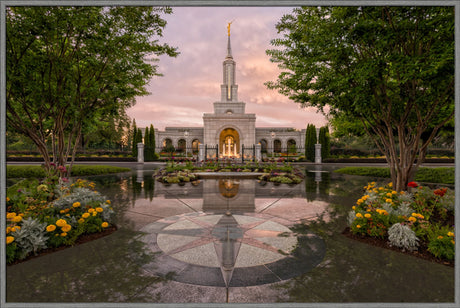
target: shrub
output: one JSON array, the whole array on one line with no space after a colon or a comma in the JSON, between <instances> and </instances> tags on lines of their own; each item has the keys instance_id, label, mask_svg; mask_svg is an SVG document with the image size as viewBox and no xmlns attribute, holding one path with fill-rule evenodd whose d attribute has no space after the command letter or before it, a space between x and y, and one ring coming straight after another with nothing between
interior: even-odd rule
<instances>
[{"instance_id":1,"label":"shrub","mask_svg":"<svg viewBox=\"0 0 460 308\"><path fill-rule=\"evenodd\" d=\"M32 252L35 254L42 249L47 248L46 241L47 243L47 238L45 229L46 227L46 223L42 223L36 219L30 217L23 220L21 225L21 229L12 233L14 236L14 240L16 243L18 251L18 257L23 260L28 254Z\"/></svg>"},{"instance_id":2,"label":"shrub","mask_svg":"<svg viewBox=\"0 0 460 308\"><path fill-rule=\"evenodd\" d=\"M391 245L394 246L411 251L416 250L419 244L419 240L416 236L414 231L408 226L400 223L395 223L388 231L388 238Z\"/></svg>"}]
</instances>

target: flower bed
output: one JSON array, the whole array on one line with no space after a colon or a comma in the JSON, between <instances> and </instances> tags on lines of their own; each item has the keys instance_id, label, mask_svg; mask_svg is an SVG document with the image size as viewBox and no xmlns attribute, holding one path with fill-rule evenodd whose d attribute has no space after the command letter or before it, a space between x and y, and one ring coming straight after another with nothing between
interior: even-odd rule
<instances>
[{"instance_id":1,"label":"flower bed","mask_svg":"<svg viewBox=\"0 0 460 308\"><path fill-rule=\"evenodd\" d=\"M455 257L454 213L455 201L454 191L447 188L433 190L427 187L423 187L414 182L409 183L408 191L397 192L392 189L392 183L377 188L375 181L365 187L366 193L356 202L348 216L348 222L351 234L363 237L370 237L386 242L391 246L406 251L414 252L420 250L426 250L435 258L453 264Z\"/></svg>"},{"instance_id":2,"label":"flower bed","mask_svg":"<svg viewBox=\"0 0 460 308\"><path fill-rule=\"evenodd\" d=\"M79 238L86 235L102 232L114 227L112 222L114 214L110 201L96 191L94 183L79 179L72 183L68 180L58 179L47 179L41 183L37 180L25 180L16 184L8 189L6 203L7 208L6 249L6 257L7 263L12 263L17 260L22 260L33 254L35 255L46 249L74 245Z\"/></svg>"},{"instance_id":3,"label":"flower bed","mask_svg":"<svg viewBox=\"0 0 460 308\"><path fill-rule=\"evenodd\" d=\"M284 163L281 165L274 163L269 164L249 163L242 165L236 164L229 160L224 162L214 161L208 161L201 164L193 164L192 162L180 163L168 162L167 166L159 171L154 175L157 180L161 182L170 184L175 183L193 182L198 179L193 173L200 172L259 172L264 173L258 179L262 181L269 181L277 183L296 184L300 183L305 175L299 170L293 168L289 163Z\"/></svg>"}]
</instances>

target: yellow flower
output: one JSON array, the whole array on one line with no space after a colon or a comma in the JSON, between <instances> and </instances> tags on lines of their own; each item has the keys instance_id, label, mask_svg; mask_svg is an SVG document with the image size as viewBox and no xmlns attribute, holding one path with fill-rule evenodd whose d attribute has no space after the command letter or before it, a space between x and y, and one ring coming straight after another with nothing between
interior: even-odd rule
<instances>
[{"instance_id":1,"label":"yellow flower","mask_svg":"<svg viewBox=\"0 0 460 308\"><path fill-rule=\"evenodd\" d=\"M66 213L65 212L65 210L60 210L60 214Z\"/></svg>"},{"instance_id":2,"label":"yellow flower","mask_svg":"<svg viewBox=\"0 0 460 308\"><path fill-rule=\"evenodd\" d=\"M78 221L79 224L83 223L86 221L82 218L81 217Z\"/></svg>"},{"instance_id":3,"label":"yellow flower","mask_svg":"<svg viewBox=\"0 0 460 308\"><path fill-rule=\"evenodd\" d=\"M452 244L456 245L455 244L455 241L453 240L451 240Z\"/></svg>"},{"instance_id":4,"label":"yellow flower","mask_svg":"<svg viewBox=\"0 0 460 308\"><path fill-rule=\"evenodd\" d=\"M359 205L365 201L362 199L358 199L356 203Z\"/></svg>"},{"instance_id":5,"label":"yellow flower","mask_svg":"<svg viewBox=\"0 0 460 308\"><path fill-rule=\"evenodd\" d=\"M7 195L6 200L7 203L8 201L9 203L10 199Z\"/></svg>"},{"instance_id":6,"label":"yellow flower","mask_svg":"<svg viewBox=\"0 0 460 308\"><path fill-rule=\"evenodd\" d=\"M15 226L11 228L11 231L14 232L18 231L22 228L19 226Z\"/></svg>"},{"instance_id":7,"label":"yellow flower","mask_svg":"<svg viewBox=\"0 0 460 308\"><path fill-rule=\"evenodd\" d=\"M111 201L110 200L106 200L107 205L108 204L111 204Z\"/></svg>"},{"instance_id":8,"label":"yellow flower","mask_svg":"<svg viewBox=\"0 0 460 308\"><path fill-rule=\"evenodd\" d=\"M88 209L88 213L93 213L95 210L93 208L89 208L91 209Z\"/></svg>"},{"instance_id":9,"label":"yellow flower","mask_svg":"<svg viewBox=\"0 0 460 308\"><path fill-rule=\"evenodd\" d=\"M96 216L97 214L97 212L95 210L92 214L92 216Z\"/></svg>"},{"instance_id":10,"label":"yellow flower","mask_svg":"<svg viewBox=\"0 0 460 308\"><path fill-rule=\"evenodd\" d=\"M98 207L97 206L96 211L100 213L101 212L103 212L103 208L102 207Z\"/></svg>"},{"instance_id":11,"label":"yellow flower","mask_svg":"<svg viewBox=\"0 0 460 308\"><path fill-rule=\"evenodd\" d=\"M361 226L359 224L355 227L360 228L361 228Z\"/></svg>"},{"instance_id":12,"label":"yellow flower","mask_svg":"<svg viewBox=\"0 0 460 308\"><path fill-rule=\"evenodd\" d=\"M364 216L364 217L369 218L371 217L371 214L366 213Z\"/></svg>"},{"instance_id":13,"label":"yellow flower","mask_svg":"<svg viewBox=\"0 0 460 308\"><path fill-rule=\"evenodd\" d=\"M14 237L12 236L7 236L6 239L6 244L9 244L13 242L14 241Z\"/></svg>"},{"instance_id":14,"label":"yellow flower","mask_svg":"<svg viewBox=\"0 0 460 308\"><path fill-rule=\"evenodd\" d=\"M106 228L110 225L106 222L104 222L100 225L104 228Z\"/></svg>"},{"instance_id":15,"label":"yellow flower","mask_svg":"<svg viewBox=\"0 0 460 308\"><path fill-rule=\"evenodd\" d=\"M60 227L62 227L66 225L67 225L67 224L66 220L62 219L60 219L56 221L56 225Z\"/></svg>"},{"instance_id":16,"label":"yellow flower","mask_svg":"<svg viewBox=\"0 0 460 308\"><path fill-rule=\"evenodd\" d=\"M352 209L355 210L356 208L356 206L352 206Z\"/></svg>"},{"instance_id":17,"label":"yellow flower","mask_svg":"<svg viewBox=\"0 0 460 308\"><path fill-rule=\"evenodd\" d=\"M369 197L369 195L365 195L361 198L364 200L367 200Z\"/></svg>"},{"instance_id":18,"label":"yellow flower","mask_svg":"<svg viewBox=\"0 0 460 308\"><path fill-rule=\"evenodd\" d=\"M11 227L7 227L6 230L6 234L9 234L12 230L12 228Z\"/></svg>"},{"instance_id":19,"label":"yellow flower","mask_svg":"<svg viewBox=\"0 0 460 308\"><path fill-rule=\"evenodd\" d=\"M357 212L356 217L361 218L364 216L360 213L358 213Z\"/></svg>"},{"instance_id":20,"label":"yellow flower","mask_svg":"<svg viewBox=\"0 0 460 308\"><path fill-rule=\"evenodd\" d=\"M7 219L11 219L15 217L16 215L17 214L13 212L11 213L7 213L7 217L6 215Z\"/></svg>"},{"instance_id":21,"label":"yellow flower","mask_svg":"<svg viewBox=\"0 0 460 308\"><path fill-rule=\"evenodd\" d=\"M418 218L423 219L424 219L424 216L422 214L418 214Z\"/></svg>"},{"instance_id":22,"label":"yellow flower","mask_svg":"<svg viewBox=\"0 0 460 308\"><path fill-rule=\"evenodd\" d=\"M385 202L388 203L392 203L392 199L386 199Z\"/></svg>"},{"instance_id":23,"label":"yellow flower","mask_svg":"<svg viewBox=\"0 0 460 308\"><path fill-rule=\"evenodd\" d=\"M86 218L85 219L89 217L90 215L90 214L86 212L87 213L82 214L82 218Z\"/></svg>"},{"instance_id":24,"label":"yellow flower","mask_svg":"<svg viewBox=\"0 0 460 308\"><path fill-rule=\"evenodd\" d=\"M378 189L379 191L383 191L385 189L383 187L379 187Z\"/></svg>"},{"instance_id":25,"label":"yellow flower","mask_svg":"<svg viewBox=\"0 0 460 308\"><path fill-rule=\"evenodd\" d=\"M76 207L80 207L81 205L81 203L79 202L74 202L72 206L76 208Z\"/></svg>"},{"instance_id":26,"label":"yellow flower","mask_svg":"<svg viewBox=\"0 0 460 308\"><path fill-rule=\"evenodd\" d=\"M56 228L56 226L54 225L48 225L46 229L48 232L51 232L55 230Z\"/></svg>"},{"instance_id":27,"label":"yellow flower","mask_svg":"<svg viewBox=\"0 0 460 308\"><path fill-rule=\"evenodd\" d=\"M21 221L22 219L22 217L20 216L15 216L12 220L12 221L17 223Z\"/></svg>"},{"instance_id":28,"label":"yellow flower","mask_svg":"<svg viewBox=\"0 0 460 308\"><path fill-rule=\"evenodd\" d=\"M71 229L72 228L71 225L67 225L69 224L66 225L62 227L61 226L61 230L65 232L69 232Z\"/></svg>"},{"instance_id":29,"label":"yellow flower","mask_svg":"<svg viewBox=\"0 0 460 308\"><path fill-rule=\"evenodd\" d=\"M417 219L414 217L410 217L408 220L412 222L416 222Z\"/></svg>"},{"instance_id":30,"label":"yellow flower","mask_svg":"<svg viewBox=\"0 0 460 308\"><path fill-rule=\"evenodd\" d=\"M454 233L453 232L449 232L446 234L450 237L454 237Z\"/></svg>"},{"instance_id":31,"label":"yellow flower","mask_svg":"<svg viewBox=\"0 0 460 308\"><path fill-rule=\"evenodd\" d=\"M390 198L392 197L392 193L387 193L386 196Z\"/></svg>"},{"instance_id":32,"label":"yellow flower","mask_svg":"<svg viewBox=\"0 0 460 308\"><path fill-rule=\"evenodd\" d=\"M64 232L59 235L62 237L64 237L68 235L66 234L68 233Z\"/></svg>"},{"instance_id":33,"label":"yellow flower","mask_svg":"<svg viewBox=\"0 0 460 308\"><path fill-rule=\"evenodd\" d=\"M443 236L438 236L437 239L443 239Z\"/></svg>"},{"instance_id":34,"label":"yellow flower","mask_svg":"<svg viewBox=\"0 0 460 308\"><path fill-rule=\"evenodd\" d=\"M393 185L393 183L391 181L388 185L389 188L390 186L390 189Z\"/></svg>"},{"instance_id":35,"label":"yellow flower","mask_svg":"<svg viewBox=\"0 0 460 308\"><path fill-rule=\"evenodd\" d=\"M375 188L374 187L373 192L377 193L379 191L377 190L379 189Z\"/></svg>"},{"instance_id":36,"label":"yellow flower","mask_svg":"<svg viewBox=\"0 0 460 308\"><path fill-rule=\"evenodd\" d=\"M397 191L394 191L393 189L392 194L397 194Z\"/></svg>"}]
</instances>

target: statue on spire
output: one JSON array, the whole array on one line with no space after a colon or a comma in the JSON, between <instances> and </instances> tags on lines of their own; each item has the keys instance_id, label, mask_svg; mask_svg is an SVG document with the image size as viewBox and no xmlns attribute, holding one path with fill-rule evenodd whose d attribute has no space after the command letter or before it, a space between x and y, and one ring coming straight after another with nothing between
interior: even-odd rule
<instances>
[{"instance_id":1,"label":"statue on spire","mask_svg":"<svg viewBox=\"0 0 460 308\"><path fill-rule=\"evenodd\" d=\"M228 32L228 36L230 36L230 30L231 24L232 24L234 20L230 22L229 21L227 26Z\"/></svg>"}]
</instances>

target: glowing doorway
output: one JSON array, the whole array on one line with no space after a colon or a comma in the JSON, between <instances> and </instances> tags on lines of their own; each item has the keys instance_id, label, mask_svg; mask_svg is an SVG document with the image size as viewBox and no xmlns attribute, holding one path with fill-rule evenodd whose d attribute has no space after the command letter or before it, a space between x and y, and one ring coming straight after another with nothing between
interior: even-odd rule
<instances>
[{"instance_id":1,"label":"glowing doorway","mask_svg":"<svg viewBox=\"0 0 460 308\"><path fill-rule=\"evenodd\" d=\"M222 153L222 157L239 157L240 149L239 151L240 145L239 135L236 130L231 128L227 128L222 131L220 135L219 141L220 153Z\"/></svg>"}]
</instances>

